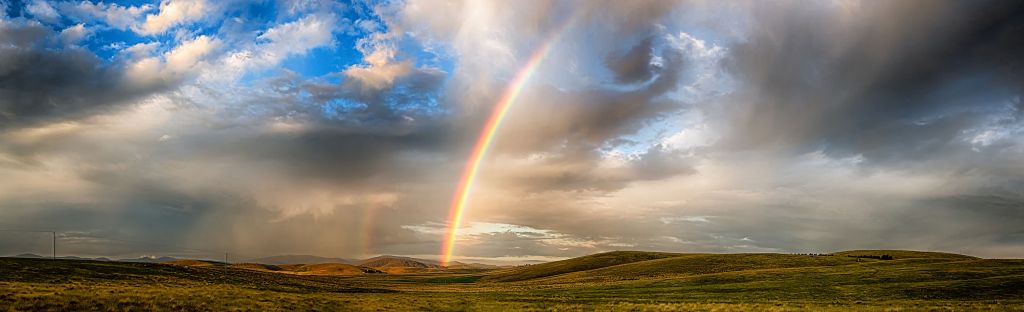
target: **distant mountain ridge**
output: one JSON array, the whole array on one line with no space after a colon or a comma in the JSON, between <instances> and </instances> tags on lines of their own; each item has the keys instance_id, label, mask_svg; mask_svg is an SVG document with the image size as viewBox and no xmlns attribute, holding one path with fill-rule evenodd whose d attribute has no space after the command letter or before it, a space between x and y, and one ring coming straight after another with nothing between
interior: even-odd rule
<instances>
[{"instance_id":1,"label":"distant mountain ridge","mask_svg":"<svg viewBox=\"0 0 1024 312\"><path fill-rule=\"evenodd\" d=\"M392 268L396 267L411 268L440 268L442 267L439 262L430 260L407 257L386 255L383 255L359 261L356 264L360 266L378 268Z\"/></svg>"},{"instance_id":2,"label":"distant mountain ridge","mask_svg":"<svg viewBox=\"0 0 1024 312\"><path fill-rule=\"evenodd\" d=\"M245 260L237 263L245 263L272 266L329 264L338 264L352 266L345 269L351 271L356 271L355 267L360 267L368 269L380 269L393 272L405 272L418 271L423 272L447 269L478 270L503 268L501 266L478 263L467 263L452 261L446 266L442 266L439 261L426 259L391 255L383 255L365 259L350 259L331 257L323 257L311 255L277 255L272 256ZM166 256L141 256L137 258L128 258L112 259L104 257L95 258L72 256L59 256L57 259L131 262L144 263L173 263L183 261L195 261L210 262L202 260L192 260ZM39 259L51 257L28 253L24 253L10 257L19 258L35 258Z\"/></svg>"},{"instance_id":3,"label":"distant mountain ridge","mask_svg":"<svg viewBox=\"0 0 1024 312\"><path fill-rule=\"evenodd\" d=\"M143 256L136 258L129 258L113 259L105 257L95 257L97 258L74 256L57 256L56 259L65 260L79 260L102 261L136 262L143 263L159 263L180 260L177 258L166 256ZM52 256L43 256L31 253L23 253L8 257L15 258L48 259Z\"/></svg>"},{"instance_id":4,"label":"distant mountain ridge","mask_svg":"<svg viewBox=\"0 0 1024 312\"><path fill-rule=\"evenodd\" d=\"M11 257L16 258L42 258L44 257L36 254L28 253L23 253Z\"/></svg>"},{"instance_id":5,"label":"distant mountain ridge","mask_svg":"<svg viewBox=\"0 0 1024 312\"><path fill-rule=\"evenodd\" d=\"M277 265L288 264L311 264L330 263L355 264L358 260L340 258L313 256L314 255L278 255L266 257L245 260L244 262L265 264Z\"/></svg>"},{"instance_id":6,"label":"distant mountain ridge","mask_svg":"<svg viewBox=\"0 0 1024 312\"><path fill-rule=\"evenodd\" d=\"M128 262L151 263L159 263L173 261L178 260L177 258L165 256L158 257L156 256L143 256L136 258L122 258L115 261Z\"/></svg>"},{"instance_id":7,"label":"distant mountain ridge","mask_svg":"<svg viewBox=\"0 0 1024 312\"><path fill-rule=\"evenodd\" d=\"M446 267L441 265L439 261L412 257L389 255L383 255L361 260L357 259L332 258L307 255L280 255L246 260L245 262L273 265L300 264L313 264L334 263L347 264L362 267L383 269L396 268L419 269L423 270L440 269L493 269L500 268L500 266L477 263L465 263L453 261Z\"/></svg>"}]
</instances>

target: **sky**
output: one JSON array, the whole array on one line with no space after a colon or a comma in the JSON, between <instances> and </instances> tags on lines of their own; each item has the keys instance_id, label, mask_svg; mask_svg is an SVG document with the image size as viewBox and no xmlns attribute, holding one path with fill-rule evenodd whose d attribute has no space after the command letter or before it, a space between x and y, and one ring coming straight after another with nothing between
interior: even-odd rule
<instances>
[{"instance_id":1,"label":"sky","mask_svg":"<svg viewBox=\"0 0 1024 312\"><path fill-rule=\"evenodd\" d=\"M14 230L56 230L61 255L132 257L143 255L213 258L229 251L236 260L289 253L354 258L388 254L439 259L454 192L482 128L509 85L539 49L548 48L517 94L482 161L454 244L453 259L496 263L552 260L614 250L817 253L854 249L938 250L987 257L1024 258L1024 1L870 1L615 1L611 0L441 1L184 0L132 1L0 0L0 230L0 254L50 253L50 234Z\"/></svg>"}]
</instances>

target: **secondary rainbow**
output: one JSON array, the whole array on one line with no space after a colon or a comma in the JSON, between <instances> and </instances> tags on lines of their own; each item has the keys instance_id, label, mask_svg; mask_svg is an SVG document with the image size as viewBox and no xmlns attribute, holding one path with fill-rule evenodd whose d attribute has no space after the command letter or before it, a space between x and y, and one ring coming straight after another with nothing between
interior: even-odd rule
<instances>
[{"instance_id":1,"label":"secondary rainbow","mask_svg":"<svg viewBox=\"0 0 1024 312\"><path fill-rule=\"evenodd\" d=\"M494 140L495 136L510 108L517 99L529 79L546 57L554 44L579 15L576 14L569 18L546 38L529 57L524 65L515 75L509 83L496 103L477 140L466 164L450 206L447 227L441 251L441 264L447 266L451 260L460 225L469 200L472 187L479 171L483 160Z\"/></svg>"}]
</instances>

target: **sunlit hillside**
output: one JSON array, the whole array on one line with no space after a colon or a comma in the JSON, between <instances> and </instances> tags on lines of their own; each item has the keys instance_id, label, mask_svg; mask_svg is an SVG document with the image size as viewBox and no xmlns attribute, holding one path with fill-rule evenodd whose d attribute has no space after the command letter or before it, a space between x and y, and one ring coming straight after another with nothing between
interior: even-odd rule
<instances>
[{"instance_id":1,"label":"sunlit hillside","mask_svg":"<svg viewBox=\"0 0 1024 312\"><path fill-rule=\"evenodd\" d=\"M186 260L163 264L96 261L0 258L0 307L18 310L25 309L148 309L222 310L242 306L258 309L437 310L579 309L587 307L614 310L686 310L746 309L769 310L842 310L854 307L867 310L908 309L1024 309L1024 260L994 260L944 253L891 250L859 250L822 255L762 254L686 254L630 251L610 252L543 264L482 271L447 270L439 267L425 272L419 263L400 271L397 262L381 262L384 267L375 268L338 264L301 264L279 265L236 264Z\"/></svg>"}]
</instances>

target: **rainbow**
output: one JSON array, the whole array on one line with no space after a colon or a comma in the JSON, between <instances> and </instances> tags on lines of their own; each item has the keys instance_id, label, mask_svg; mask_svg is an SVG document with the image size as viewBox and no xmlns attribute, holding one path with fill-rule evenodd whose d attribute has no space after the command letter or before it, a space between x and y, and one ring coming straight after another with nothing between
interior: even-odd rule
<instances>
[{"instance_id":1,"label":"rainbow","mask_svg":"<svg viewBox=\"0 0 1024 312\"><path fill-rule=\"evenodd\" d=\"M520 95L526 83L547 56L553 46L580 14L575 14L569 18L559 27L548 36L530 56L524 65L515 75L508 85L495 105L478 138L463 171L450 206L447 227L442 245L441 256L442 265L447 266L451 260L462 219L468 203L472 187L479 171L483 160L494 140L495 136L510 108Z\"/></svg>"}]
</instances>

